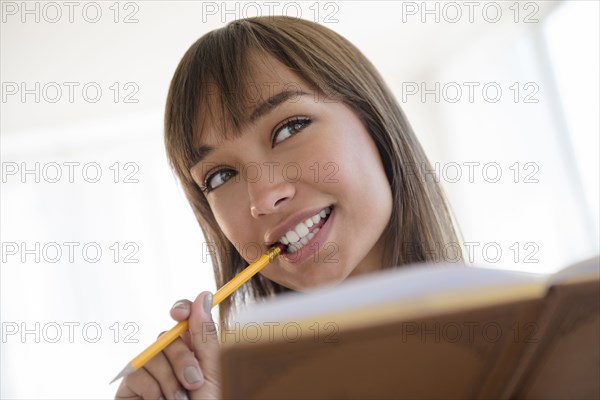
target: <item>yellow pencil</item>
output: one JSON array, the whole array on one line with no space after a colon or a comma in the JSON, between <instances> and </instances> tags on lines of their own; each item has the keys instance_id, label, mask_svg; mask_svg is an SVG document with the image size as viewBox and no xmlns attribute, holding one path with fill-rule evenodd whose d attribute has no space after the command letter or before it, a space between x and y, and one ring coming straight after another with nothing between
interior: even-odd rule
<instances>
[{"instance_id":1,"label":"yellow pencil","mask_svg":"<svg viewBox=\"0 0 600 400\"><path fill-rule=\"evenodd\" d=\"M218 290L213 297L213 307L217 305L230 295L253 276L278 256L279 256L283 249L283 245L277 245L266 252L246 268ZM140 368L156 355L164 349L177 338L188 329L188 320L180 322L168 331L163 334L152 344L130 362L110 383L112 383L118 379L126 376Z\"/></svg>"}]
</instances>

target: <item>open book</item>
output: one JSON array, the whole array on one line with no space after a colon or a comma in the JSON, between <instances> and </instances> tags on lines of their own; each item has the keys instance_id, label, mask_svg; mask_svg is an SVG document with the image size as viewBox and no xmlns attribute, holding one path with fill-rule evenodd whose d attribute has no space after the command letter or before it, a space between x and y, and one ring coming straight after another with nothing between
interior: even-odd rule
<instances>
[{"instance_id":1,"label":"open book","mask_svg":"<svg viewBox=\"0 0 600 400\"><path fill-rule=\"evenodd\" d=\"M321 288L308 294L292 293L258 304L240 314L232 329L222 333L225 343L222 349L222 381L224 398L265 399L405 398L409 399L458 398L591 399L600 397L600 267L598 257L549 275L451 265L423 265L389 270L363 277L350 279L338 286Z\"/></svg>"}]
</instances>

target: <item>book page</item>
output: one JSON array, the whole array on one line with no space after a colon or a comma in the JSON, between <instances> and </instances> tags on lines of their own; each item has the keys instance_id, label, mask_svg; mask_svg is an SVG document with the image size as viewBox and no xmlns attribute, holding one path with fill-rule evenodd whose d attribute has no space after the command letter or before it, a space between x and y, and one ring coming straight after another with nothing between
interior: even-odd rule
<instances>
[{"instance_id":1,"label":"book page","mask_svg":"<svg viewBox=\"0 0 600 400\"><path fill-rule=\"evenodd\" d=\"M592 258L578 262L559 271L548 277L548 286L559 284L571 283L589 280L597 280L600 273L600 258L597 256Z\"/></svg>"},{"instance_id":2,"label":"book page","mask_svg":"<svg viewBox=\"0 0 600 400\"><path fill-rule=\"evenodd\" d=\"M234 320L240 323L274 321L295 321L351 311L392 304L396 317L404 311L406 315L436 313L468 306L471 301L478 306L521 298L538 298L544 296L548 275L535 274L518 271L500 270L476 267L439 264L433 265L423 264L382 271L362 277L350 278L340 285L323 287L307 293L292 293L280 295L264 302L255 304L239 313Z\"/></svg>"}]
</instances>

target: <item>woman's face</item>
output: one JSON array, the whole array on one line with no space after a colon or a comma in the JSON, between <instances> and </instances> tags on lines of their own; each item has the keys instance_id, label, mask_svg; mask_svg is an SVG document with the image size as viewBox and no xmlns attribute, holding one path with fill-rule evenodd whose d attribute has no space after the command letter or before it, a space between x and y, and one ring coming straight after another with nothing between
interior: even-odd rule
<instances>
[{"instance_id":1,"label":"woman's face","mask_svg":"<svg viewBox=\"0 0 600 400\"><path fill-rule=\"evenodd\" d=\"M288 250L260 272L267 278L293 290L305 290L325 284L339 283L349 276L382 268L383 234L390 219L392 208L392 194L376 146L356 114L344 103L325 98L276 60L269 58L254 70L248 83L255 95L247 99L248 124L241 134L225 141L211 122L204 124L202 138L197 140L198 147L203 146L207 155L190 170L196 183L205 187L205 194L220 228L245 259L250 263L277 241L288 244Z\"/></svg>"}]
</instances>

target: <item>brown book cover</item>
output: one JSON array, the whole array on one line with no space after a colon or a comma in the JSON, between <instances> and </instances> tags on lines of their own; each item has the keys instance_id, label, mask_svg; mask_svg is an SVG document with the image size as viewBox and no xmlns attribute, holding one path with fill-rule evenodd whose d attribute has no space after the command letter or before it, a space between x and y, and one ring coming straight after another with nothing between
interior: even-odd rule
<instances>
[{"instance_id":1,"label":"brown book cover","mask_svg":"<svg viewBox=\"0 0 600 400\"><path fill-rule=\"evenodd\" d=\"M222 332L222 378L224 399L369 399L548 398L590 399L600 397L600 259L595 258L550 275L462 266L418 266L385 271L362 278L351 279L339 286L321 288L309 293L281 296L249 308L238 316L231 329Z\"/></svg>"}]
</instances>

